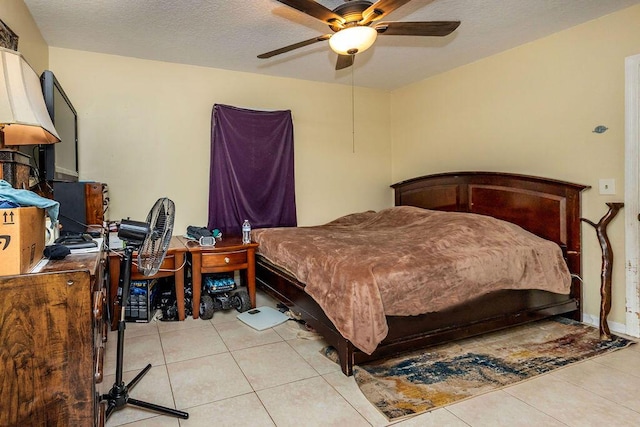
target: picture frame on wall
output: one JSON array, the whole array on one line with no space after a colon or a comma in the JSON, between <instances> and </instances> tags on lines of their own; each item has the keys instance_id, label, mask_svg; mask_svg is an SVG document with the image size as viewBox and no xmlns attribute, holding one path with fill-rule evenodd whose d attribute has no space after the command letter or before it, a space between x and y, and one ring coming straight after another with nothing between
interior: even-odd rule
<instances>
[{"instance_id":1,"label":"picture frame on wall","mask_svg":"<svg viewBox=\"0 0 640 427\"><path fill-rule=\"evenodd\" d=\"M17 51L18 47L18 36L0 19L0 47L1 47Z\"/></svg>"}]
</instances>

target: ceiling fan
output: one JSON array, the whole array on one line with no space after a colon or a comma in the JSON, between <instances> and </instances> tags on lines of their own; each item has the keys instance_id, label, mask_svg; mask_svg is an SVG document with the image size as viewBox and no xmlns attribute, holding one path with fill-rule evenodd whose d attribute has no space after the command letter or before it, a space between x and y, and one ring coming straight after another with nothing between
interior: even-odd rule
<instances>
[{"instance_id":1,"label":"ceiling fan","mask_svg":"<svg viewBox=\"0 0 640 427\"><path fill-rule=\"evenodd\" d=\"M460 25L460 21L402 22L377 22L388 14L411 0L379 0L374 3L364 0L345 0L345 3L331 10L313 0L276 0L327 24L334 33L329 33L258 55L258 58L265 59L322 41L328 40L331 47L338 55L336 70L340 70L353 65L355 54L365 51L374 43L378 35L441 36L449 35Z\"/></svg>"}]
</instances>

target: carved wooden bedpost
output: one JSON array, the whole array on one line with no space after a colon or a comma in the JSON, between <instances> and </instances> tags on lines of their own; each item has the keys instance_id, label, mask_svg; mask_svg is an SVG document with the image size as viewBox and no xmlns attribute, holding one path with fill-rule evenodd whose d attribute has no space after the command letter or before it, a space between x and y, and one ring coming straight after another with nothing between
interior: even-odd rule
<instances>
[{"instance_id":1,"label":"carved wooden bedpost","mask_svg":"<svg viewBox=\"0 0 640 427\"><path fill-rule=\"evenodd\" d=\"M602 252L601 285L600 293L601 295L600 318L600 340L611 340L612 338L607 321L607 317L611 308L611 293L612 279L613 257L613 252L611 248L606 229L608 225L618 212L624 205L624 203L618 202L605 203L610 209L600 220L597 224L585 218L580 219L589 224L595 228Z\"/></svg>"}]
</instances>

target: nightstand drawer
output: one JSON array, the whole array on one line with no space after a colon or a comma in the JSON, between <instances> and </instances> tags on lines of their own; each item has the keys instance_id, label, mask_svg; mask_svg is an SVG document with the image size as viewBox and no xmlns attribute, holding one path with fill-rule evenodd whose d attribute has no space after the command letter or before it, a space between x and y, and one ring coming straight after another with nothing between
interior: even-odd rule
<instances>
[{"instance_id":1,"label":"nightstand drawer","mask_svg":"<svg viewBox=\"0 0 640 427\"><path fill-rule=\"evenodd\" d=\"M223 266L247 264L247 251L236 251L238 252L216 253L202 253L202 268L223 267Z\"/></svg>"},{"instance_id":2,"label":"nightstand drawer","mask_svg":"<svg viewBox=\"0 0 640 427\"><path fill-rule=\"evenodd\" d=\"M163 259L161 264L159 268L160 271L165 270L171 270L176 269L180 267L175 265L175 256L172 254L167 254ZM143 274L138 268L136 264L132 268L132 280L144 280L149 278ZM137 254L135 254L133 259L137 259ZM154 277L160 277L159 275Z\"/></svg>"}]
</instances>

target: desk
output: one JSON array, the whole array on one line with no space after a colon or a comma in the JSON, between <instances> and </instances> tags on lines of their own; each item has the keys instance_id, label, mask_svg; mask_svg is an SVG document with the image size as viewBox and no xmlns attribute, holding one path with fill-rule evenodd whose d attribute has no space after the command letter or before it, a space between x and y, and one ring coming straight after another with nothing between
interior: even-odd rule
<instances>
[{"instance_id":1,"label":"desk","mask_svg":"<svg viewBox=\"0 0 640 427\"><path fill-rule=\"evenodd\" d=\"M241 280L242 284L247 286L252 308L256 306L255 285L255 253L258 243L242 244L240 237L230 236L216 242L216 246L201 246L196 242L180 237L190 253L192 260L193 308L193 318L197 319L199 315L200 299L202 287L202 274L240 271Z\"/></svg>"},{"instance_id":2,"label":"desk","mask_svg":"<svg viewBox=\"0 0 640 427\"><path fill-rule=\"evenodd\" d=\"M146 280L155 278L168 277L174 276L175 282L175 288L177 303L178 319L183 321L185 317L184 302L184 268L185 255L187 248L179 237L173 236L170 242L169 248L158 273L152 276L144 276L138 269L136 265L132 265L132 275L131 280ZM121 258L122 253L109 251L109 302L112 314L111 321L111 330L116 330L121 311L117 296L119 282ZM138 252L134 252L134 262L136 262Z\"/></svg>"}]
</instances>

